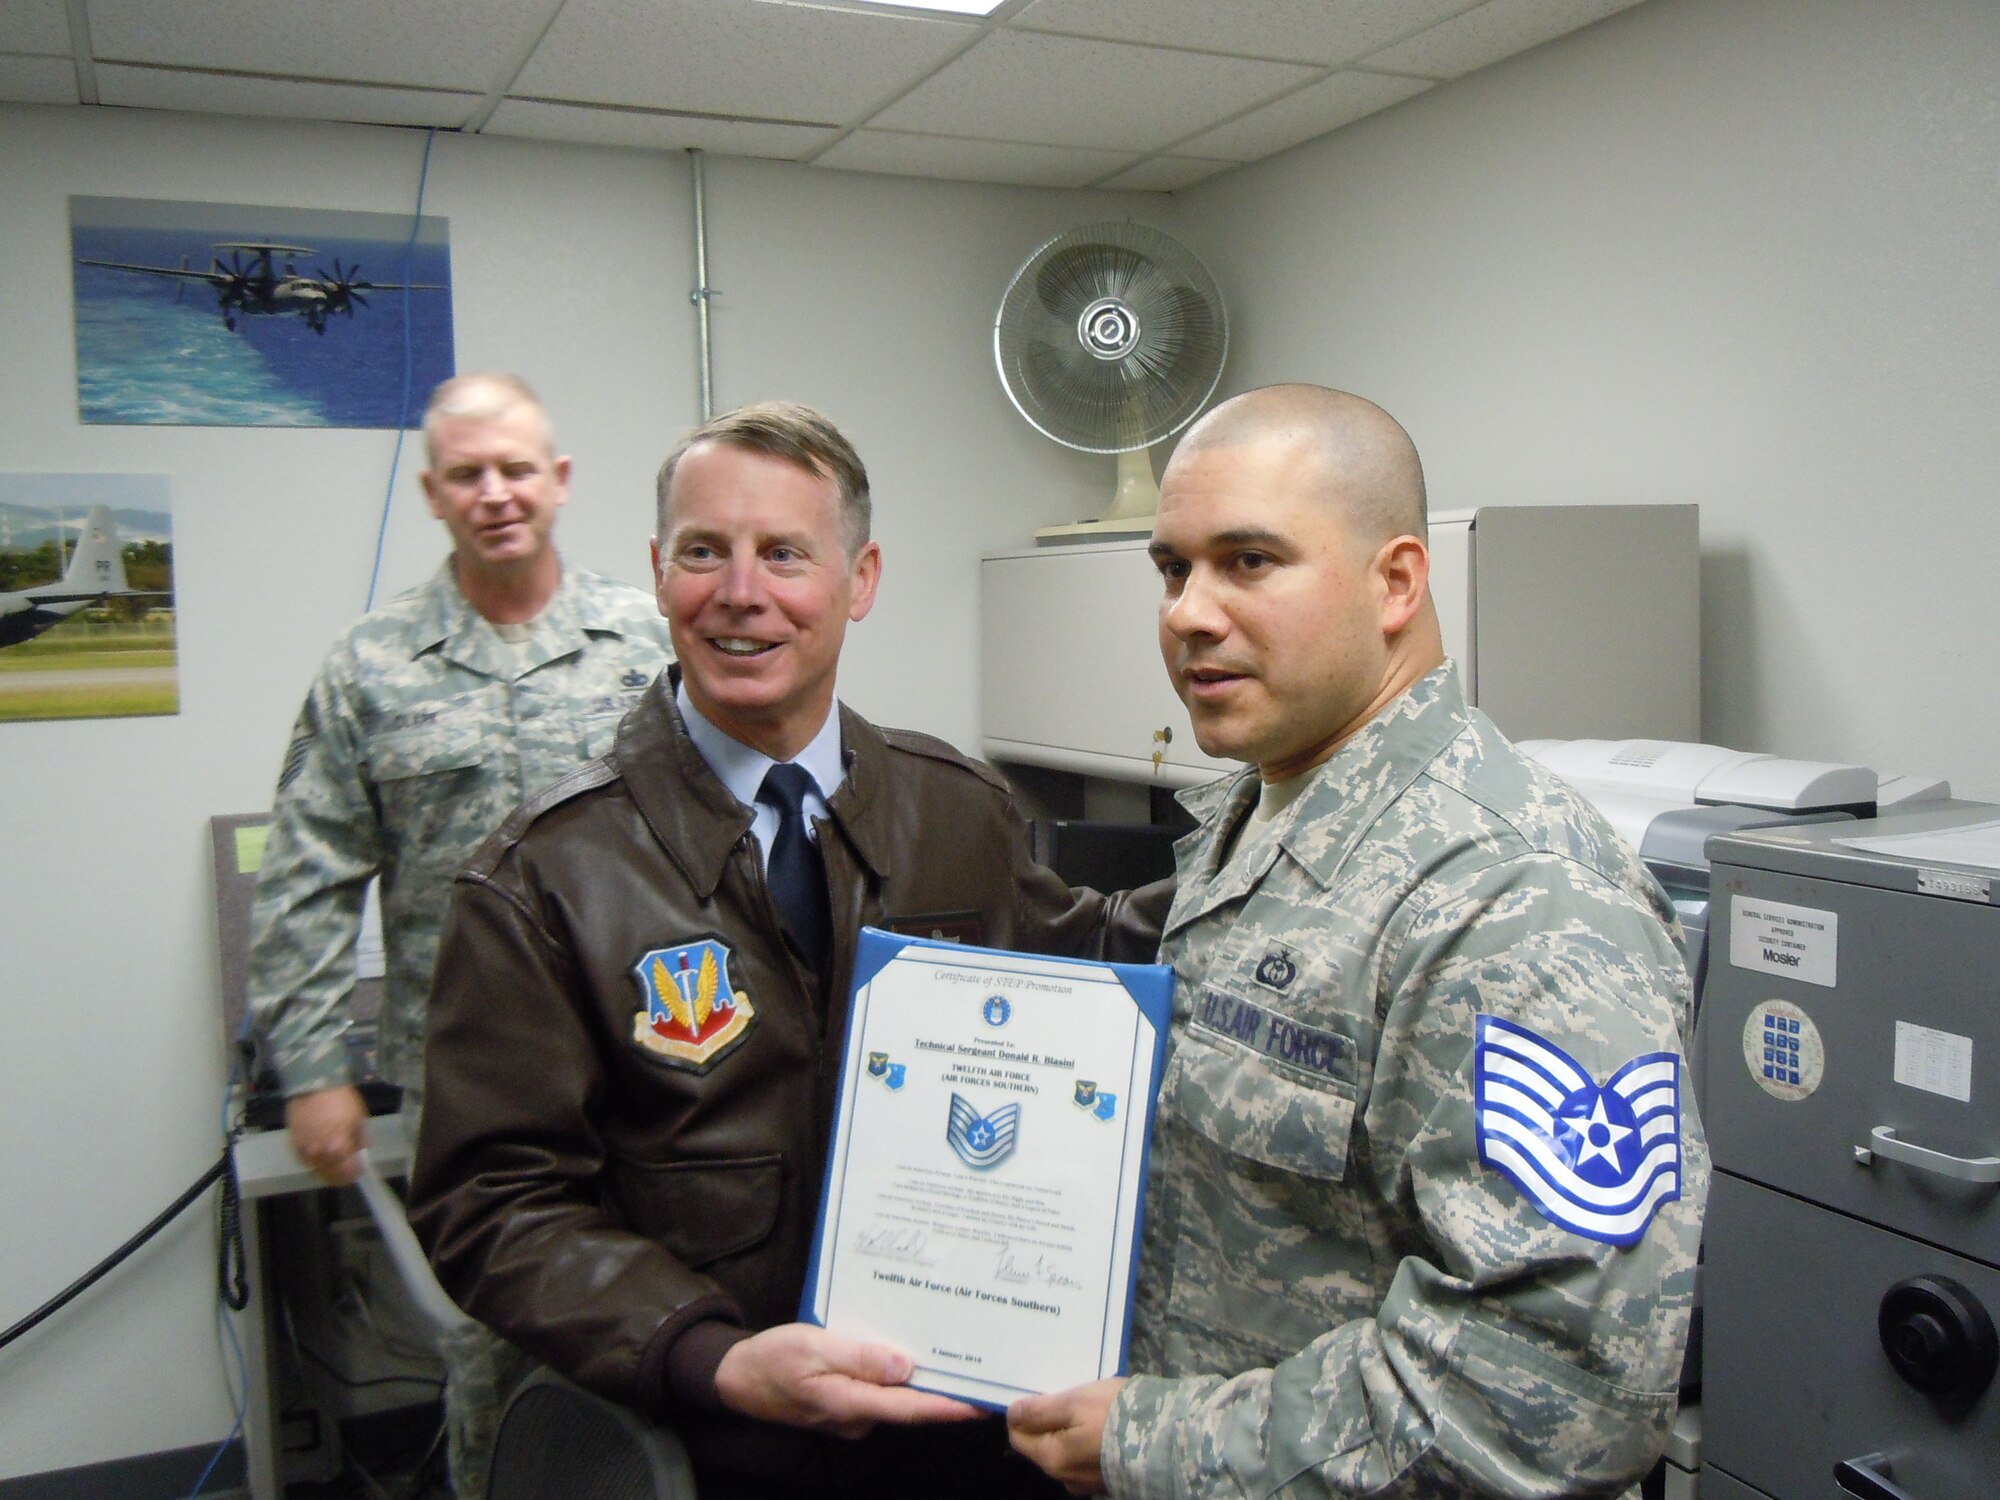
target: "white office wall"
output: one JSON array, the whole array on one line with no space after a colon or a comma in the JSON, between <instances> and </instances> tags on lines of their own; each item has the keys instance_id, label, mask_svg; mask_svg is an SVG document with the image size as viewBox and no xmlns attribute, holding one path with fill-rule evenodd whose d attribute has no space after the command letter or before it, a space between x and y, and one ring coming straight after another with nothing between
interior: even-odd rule
<instances>
[{"instance_id":1,"label":"white office wall","mask_svg":"<svg viewBox=\"0 0 2000 1500\"><path fill-rule=\"evenodd\" d=\"M1990 273L2000 225L2000 11L1980 0L1653 0L1596 27L1168 202L855 177L724 158L709 163L719 402L787 395L821 403L847 426L873 470L888 561L880 606L852 637L844 692L873 716L976 741L976 555L1097 508L1098 465L1046 443L1016 419L992 379L987 324L1010 271L1046 233L1129 211L1184 234L1219 274L1236 320L1228 389L1293 377L1341 384L1381 399L1418 437L1439 507L1510 501L1693 500L1703 505L1705 732L1743 747L1949 774L1964 794L2000 798L1989 640L1995 638L2000 312ZM123 1239L214 1159L218 1083L204 818L263 804L297 698L325 642L360 608L391 434L79 427L75 421L64 197L80 193L405 210L423 139L405 132L0 106L0 348L7 352L0 460L8 469L167 472L174 486L184 707L177 719L0 726L9 833L0 879L0 1125L9 1195L0 1234L0 1322L20 1315ZM440 137L426 206L452 218L460 365L517 367L543 387L579 473L562 536L584 564L640 579L651 469L694 405L687 170L676 159ZM0 1478L220 1438L230 1417L212 1326L213 1231L204 1213L0 1359ZM413 482L410 456L390 528L384 587L415 581L440 552Z\"/></svg>"},{"instance_id":2,"label":"white office wall","mask_svg":"<svg viewBox=\"0 0 2000 1500\"><path fill-rule=\"evenodd\" d=\"M1426 460L1433 505L1691 500L1702 506L1704 735L1746 749L1947 775L1961 795L2000 800L2000 700L1990 651L1999 634L2000 298L1994 292L2000 197L2000 6L1978 0L1651 0L1592 27L1182 196L1180 226L1225 287L1236 319L1228 390L1293 378L1368 394L1405 421Z\"/></svg>"},{"instance_id":3,"label":"white office wall","mask_svg":"<svg viewBox=\"0 0 2000 1500\"><path fill-rule=\"evenodd\" d=\"M66 208L71 193L408 211L417 188L421 133L98 110L0 109L0 347L6 358L0 465L11 471L160 471L172 480L183 711L175 718L0 724L8 851L0 869L0 1137L7 1159L0 1245L0 1323L27 1313L148 1221L217 1157L222 1073L205 818L266 806L288 728L318 657L364 600L394 435L380 432L87 427L76 422ZM992 373L989 318L1015 265L1045 236L1141 200L850 176L715 159L708 174L718 403L781 395L820 403L844 424L872 469L888 562L878 611L852 634L843 691L873 717L976 742L976 556L1094 506L1100 465L1041 440L1008 407ZM431 160L425 210L451 219L459 368L516 368L542 389L577 474L558 537L581 564L643 583L654 468L696 411L690 178L684 158L439 136ZM0 1479L221 1439L233 1420L214 1322L214 1196L119 1272L0 1358ZM422 448L407 444L383 558L383 596L426 576L444 549L415 482Z\"/></svg>"}]
</instances>

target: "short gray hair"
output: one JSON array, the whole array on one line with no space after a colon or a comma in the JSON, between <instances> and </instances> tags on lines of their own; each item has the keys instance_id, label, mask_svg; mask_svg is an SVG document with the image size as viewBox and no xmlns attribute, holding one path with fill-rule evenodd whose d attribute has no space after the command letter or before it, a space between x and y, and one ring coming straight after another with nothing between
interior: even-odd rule
<instances>
[{"instance_id":1,"label":"short gray hair","mask_svg":"<svg viewBox=\"0 0 2000 1500\"><path fill-rule=\"evenodd\" d=\"M872 508L866 469L851 444L826 416L806 406L791 402L767 401L746 405L715 417L684 434L662 465L657 478L657 533L664 546L670 534L669 505L675 472L682 457L698 443L715 442L779 458L819 477L832 479L837 484L841 538L850 561L857 557L870 539Z\"/></svg>"},{"instance_id":2,"label":"short gray hair","mask_svg":"<svg viewBox=\"0 0 2000 1500\"><path fill-rule=\"evenodd\" d=\"M522 378L506 372L475 372L456 375L439 384L431 394L422 418L428 464L435 466L437 428L448 419L490 420L516 408L528 408L536 418L551 456L554 452L553 432L546 411L534 390Z\"/></svg>"}]
</instances>

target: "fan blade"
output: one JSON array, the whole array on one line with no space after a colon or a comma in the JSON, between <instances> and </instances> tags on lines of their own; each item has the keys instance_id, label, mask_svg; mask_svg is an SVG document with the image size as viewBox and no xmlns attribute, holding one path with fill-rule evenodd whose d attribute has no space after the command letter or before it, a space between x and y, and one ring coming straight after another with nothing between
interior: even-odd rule
<instances>
[{"instance_id":1,"label":"fan blade","mask_svg":"<svg viewBox=\"0 0 2000 1500\"><path fill-rule=\"evenodd\" d=\"M994 323L994 355L1004 387L1021 414L1048 437L1085 451L1111 453L1145 447L1185 427L1216 388L1228 345L1221 298L1204 266L1177 241L1140 223L1117 222L1083 226L1047 241L1024 264L1006 291Z\"/></svg>"}]
</instances>

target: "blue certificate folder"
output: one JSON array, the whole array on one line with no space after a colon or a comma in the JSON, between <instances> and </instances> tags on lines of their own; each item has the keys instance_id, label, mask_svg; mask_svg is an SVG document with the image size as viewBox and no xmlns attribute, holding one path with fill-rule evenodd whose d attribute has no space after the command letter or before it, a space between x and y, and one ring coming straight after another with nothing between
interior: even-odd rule
<instances>
[{"instance_id":1,"label":"blue certificate folder","mask_svg":"<svg viewBox=\"0 0 2000 1500\"><path fill-rule=\"evenodd\" d=\"M854 976L833 1130L801 1317L851 1336L901 1346L916 1362L911 1385L996 1409L1025 1394L1060 1389L1125 1372L1150 1133L1171 1010L1172 968L1011 953L863 929Z\"/></svg>"}]
</instances>

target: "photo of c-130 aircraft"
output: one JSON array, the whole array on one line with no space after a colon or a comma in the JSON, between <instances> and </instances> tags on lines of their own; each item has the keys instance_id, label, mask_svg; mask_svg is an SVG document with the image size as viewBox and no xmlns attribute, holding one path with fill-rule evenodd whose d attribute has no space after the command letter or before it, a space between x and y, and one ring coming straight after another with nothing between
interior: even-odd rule
<instances>
[{"instance_id":1,"label":"photo of c-130 aircraft","mask_svg":"<svg viewBox=\"0 0 2000 1500\"><path fill-rule=\"evenodd\" d=\"M0 594L0 650L31 640L90 606L115 597L152 600L167 599L170 595L128 588L121 552L121 545L110 507L102 504L91 506L80 532L77 545L60 580Z\"/></svg>"}]
</instances>

